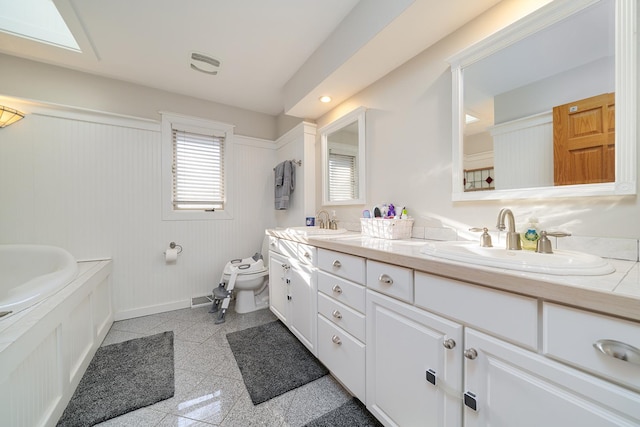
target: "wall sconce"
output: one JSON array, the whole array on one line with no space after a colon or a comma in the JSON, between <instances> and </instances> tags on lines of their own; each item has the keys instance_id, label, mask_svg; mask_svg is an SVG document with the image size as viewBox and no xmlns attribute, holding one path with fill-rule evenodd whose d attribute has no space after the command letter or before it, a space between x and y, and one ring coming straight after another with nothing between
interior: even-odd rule
<instances>
[{"instance_id":1,"label":"wall sconce","mask_svg":"<svg viewBox=\"0 0 640 427\"><path fill-rule=\"evenodd\" d=\"M18 111L4 106L0 105L0 128L3 128L24 118L24 113Z\"/></svg>"}]
</instances>

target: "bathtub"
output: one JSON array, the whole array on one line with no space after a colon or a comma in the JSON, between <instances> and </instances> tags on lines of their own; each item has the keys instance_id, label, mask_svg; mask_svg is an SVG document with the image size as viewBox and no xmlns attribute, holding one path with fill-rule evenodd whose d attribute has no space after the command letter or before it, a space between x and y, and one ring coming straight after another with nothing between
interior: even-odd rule
<instances>
[{"instance_id":1,"label":"bathtub","mask_svg":"<svg viewBox=\"0 0 640 427\"><path fill-rule=\"evenodd\" d=\"M0 320L7 316L21 311L41 301L58 291L76 278L78 271L76 260L65 250L57 247L40 245L0 245Z\"/></svg>"},{"instance_id":2,"label":"bathtub","mask_svg":"<svg viewBox=\"0 0 640 427\"><path fill-rule=\"evenodd\" d=\"M28 245L0 245L0 310L13 312L0 319L0 424L18 427L55 426L96 351L106 336L114 318L111 301L111 281L112 261L108 259L82 262L77 262L64 250L52 247Z\"/></svg>"}]
</instances>

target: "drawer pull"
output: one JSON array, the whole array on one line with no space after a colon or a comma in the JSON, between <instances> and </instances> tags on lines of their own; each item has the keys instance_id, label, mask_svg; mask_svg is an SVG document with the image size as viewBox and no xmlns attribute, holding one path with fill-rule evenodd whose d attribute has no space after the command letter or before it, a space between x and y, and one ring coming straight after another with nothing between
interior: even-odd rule
<instances>
[{"instance_id":1,"label":"drawer pull","mask_svg":"<svg viewBox=\"0 0 640 427\"><path fill-rule=\"evenodd\" d=\"M447 349L451 349L455 348L456 344L455 340L454 340L450 338L443 342L443 346Z\"/></svg>"},{"instance_id":2,"label":"drawer pull","mask_svg":"<svg viewBox=\"0 0 640 427\"><path fill-rule=\"evenodd\" d=\"M332 287L332 291L338 294L341 294L343 292L340 286L339 285L335 285Z\"/></svg>"},{"instance_id":3,"label":"drawer pull","mask_svg":"<svg viewBox=\"0 0 640 427\"><path fill-rule=\"evenodd\" d=\"M340 268L341 266L341 265L340 261L336 260L334 260L334 262L332 264L333 267L336 268Z\"/></svg>"},{"instance_id":4,"label":"drawer pull","mask_svg":"<svg viewBox=\"0 0 640 427\"><path fill-rule=\"evenodd\" d=\"M311 259L311 254L309 252L305 252L304 255L304 257L309 259L310 257Z\"/></svg>"},{"instance_id":5,"label":"drawer pull","mask_svg":"<svg viewBox=\"0 0 640 427\"><path fill-rule=\"evenodd\" d=\"M595 342L593 346L602 353L613 358L631 363L640 365L640 349L619 341L604 339Z\"/></svg>"},{"instance_id":6,"label":"drawer pull","mask_svg":"<svg viewBox=\"0 0 640 427\"><path fill-rule=\"evenodd\" d=\"M341 345L342 343L341 339L336 335L333 335L332 337L332 341L334 344Z\"/></svg>"},{"instance_id":7,"label":"drawer pull","mask_svg":"<svg viewBox=\"0 0 640 427\"><path fill-rule=\"evenodd\" d=\"M389 276L386 274L381 274L378 279L378 281L384 284L388 285L392 285L393 283L393 279Z\"/></svg>"},{"instance_id":8,"label":"drawer pull","mask_svg":"<svg viewBox=\"0 0 640 427\"><path fill-rule=\"evenodd\" d=\"M332 316L337 319L342 319L342 315L338 310L334 310L332 313Z\"/></svg>"},{"instance_id":9,"label":"drawer pull","mask_svg":"<svg viewBox=\"0 0 640 427\"><path fill-rule=\"evenodd\" d=\"M473 348L469 348L471 349L467 349L464 351L464 355L467 359L472 360L476 359L478 355L477 351Z\"/></svg>"}]
</instances>

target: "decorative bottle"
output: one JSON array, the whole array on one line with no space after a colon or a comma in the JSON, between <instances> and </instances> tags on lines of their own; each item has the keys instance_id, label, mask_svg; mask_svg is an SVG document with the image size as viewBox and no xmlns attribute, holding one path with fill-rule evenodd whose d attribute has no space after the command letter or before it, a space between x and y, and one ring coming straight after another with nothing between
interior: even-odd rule
<instances>
[{"instance_id":1,"label":"decorative bottle","mask_svg":"<svg viewBox=\"0 0 640 427\"><path fill-rule=\"evenodd\" d=\"M540 237L540 226L536 217L529 218L527 223L520 234L522 249L531 250L536 250L537 242Z\"/></svg>"}]
</instances>

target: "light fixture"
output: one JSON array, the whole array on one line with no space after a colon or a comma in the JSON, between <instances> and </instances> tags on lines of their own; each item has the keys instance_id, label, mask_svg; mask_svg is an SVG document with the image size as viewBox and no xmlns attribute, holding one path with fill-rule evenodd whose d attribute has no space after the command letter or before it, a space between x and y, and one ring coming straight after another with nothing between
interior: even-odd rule
<instances>
[{"instance_id":1,"label":"light fixture","mask_svg":"<svg viewBox=\"0 0 640 427\"><path fill-rule=\"evenodd\" d=\"M332 98L330 96L324 95L326 96L322 96L319 98L320 102L324 103L328 103L331 102Z\"/></svg>"},{"instance_id":2,"label":"light fixture","mask_svg":"<svg viewBox=\"0 0 640 427\"><path fill-rule=\"evenodd\" d=\"M4 106L0 105L0 128L3 128L24 118L24 113L18 111Z\"/></svg>"}]
</instances>

